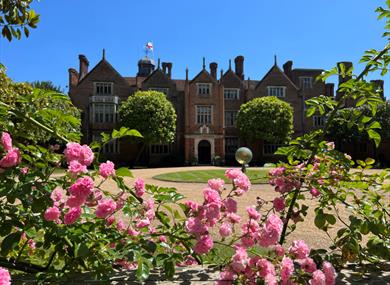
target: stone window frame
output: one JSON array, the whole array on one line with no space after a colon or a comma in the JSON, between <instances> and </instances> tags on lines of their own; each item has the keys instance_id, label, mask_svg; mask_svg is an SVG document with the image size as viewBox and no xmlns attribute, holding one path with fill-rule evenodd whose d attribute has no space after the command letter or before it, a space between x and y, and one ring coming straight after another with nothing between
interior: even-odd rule
<instances>
[{"instance_id":1,"label":"stone window frame","mask_svg":"<svg viewBox=\"0 0 390 285\"><path fill-rule=\"evenodd\" d=\"M312 89L313 87L313 77L309 76L300 76L299 78L299 82L300 88L304 90L307 89Z\"/></svg>"},{"instance_id":2,"label":"stone window frame","mask_svg":"<svg viewBox=\"0 0 390 285\"><path fill-rule=\"evenodd\" d=\"M324 127L326 123L326 117L324 116L318 115L314 115L313 118L313 126L316 127Z\"/></svg>"},{"instance_id":3,"label":"stone window frame","mask_svg":"<svg viewBox=\"0 0 390 285\"><path fill-rule=\"evenodd\" d=\"M169 92L169 88L165 87L150 87L149 90L161 92L168 96Z\"/></svg>"},{"instance_id":4,"label":"stone window frame","mask_svg":"<svg viewBox=\"0 0 390 285\"><path fill-rule=\"evenodd\" d=\"M93 92L94 96L110 96L114 95L114 84L113 82L109 82L97 81L98 82L93 82L94 88L93 87ZM109 86L111 92L109 93L99 93L97 92L100 84L104 86L100 86L103 88L103 91L105 87L107 87Z\"/></svg>"},{"instance_id":5,"label":"stone window frame","mask_svg":"<svg viewBox=\"0 0 390 285\"><path fill-rule=\"evenodd\" d=\"M240 89L238 88L224 88L223 93L224 91L224 99L227 100L239 100L240 98ZM236 91L236 94L233 95L231 92L233 91Z\"/></svg>"},{"instance_id":6,"label":"stone window frame","mask_svg":"<svg viewBox=\"0 0 390 285\"><path fill-rule=\"evenodd\" d=\"M227 127L236 127L236 122L237 118L238 110L225 110L224 122L224 126ZM227 116L228 118L227 113L229 112L233 114L235 113L235 115L233 115L233 120L232 118L233 124L227 124L228 120L227 122Z\"/></svg>"},{"instance_id":7,"label":"stone window frame","mask_svg":"<svg viewBox=\"0 0 390 285\"><path fill-rule=\"evenodd\" d=\"M212 84L210 83L204 83L200 82L202 83L196 83L197 91L197 95L203 97L210 97L212 94ZM208 88L208 93L205 93L204 90L207 90ZM203 90L202 92L200 91Z\"/></svg>"},{"instance_id":8,"label":"stone window frame","mask_svg":"<svg viewBox=\"0 0 390 285\"><path fill-rule=\"evenodd\" d=\"M272 143L270 143L264 142L263 147L263 155L266 156L270 156L274 155L274 154L279 147L283 146L282 144Z\"/></svg>"},{"instance_id":9,"label":"stone window frame","mask_svg":"<svg viewBox=\"0 0 390 285\"><path fill-rule=\"evenodd\" d=\"M206 105L203 104L199 105L195 105L195 124L202 125L209 125L213 124L213 105ZM210 107L210 121L208 122L201 122L197 119L199 118L198 109L200 107Z\"/></svg>"},{"instance_id":10,"label":"stone window frame","mask_svg":"<svg viewBox=\"0 0 390 285\"><path fill-rule=\"evenodd\" d=\"M230 154L235 154L236 150L238 149L240 145L240 141L238 136L226 136L225 139L225 154L232 155ZM237 141L237 144L229 144L228 141L233 139ZM229 148L232 149L234 148L234 151L229 151Z\"/></svg>"},{"instance_id":11,"label":"stone window frame","mask_svg":"<svg viewBox=\"0 0 390 285\"><path fill-rule=\"evenodd\" d=\"M172 144L154 144L150 145L150 154L153 155L163 155L170 154L172 151Z\"/></svg>"},{"instance_id":12,"label":"stone window frame","mask_svg":"<svg viewBox=\"0 0 390 285\"><path fill-rule=\"evenodd\" d=\"M285 98L286 96L286 86L267 86L267 95L270 96L274 96L280 98ZM280 91L281 89L281 93Z\"/></svg>"},{"instance_id":13,"label":"stone window frame","mask_svg":"<svg viewBox=\"0 0 390 285\"><path fill-rule=\"evenodd\" d=\"M93 123L104 124L104 123L113 124L117 122L118 120L118 106L117 104L109 103L92 103L91 106L91 120Z\"/></svg>"},{"instance_id":14,"label":"stone window frame","mask_svg":"<svg viewBox=\"0 0 390 285\"><path fill-rule=\"evenodd\" d=\"M102 153L107 154L119 154L120 152L120 144L118 139L114 139L105 145L102 149ZM101 141L101 135L99 134L93 134L92 137L92 141Z\"/></svg>"}]
</instances>

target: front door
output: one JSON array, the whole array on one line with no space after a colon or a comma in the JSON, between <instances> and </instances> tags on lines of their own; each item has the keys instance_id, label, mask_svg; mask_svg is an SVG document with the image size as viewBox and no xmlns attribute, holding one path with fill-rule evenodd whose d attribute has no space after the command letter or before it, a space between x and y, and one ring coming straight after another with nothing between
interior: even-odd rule
<instances>
[{"instance_id":1,"label":"front door","mask_svg":"<svg viewBox=\"0 0 390 285\"><path fill-rule=\"evenodd\" d=\"M198 147L198 163L201 164L211 164L211 146L210 142L206 140L203 140L199 142Z\"/></svg>"}]
</instances>

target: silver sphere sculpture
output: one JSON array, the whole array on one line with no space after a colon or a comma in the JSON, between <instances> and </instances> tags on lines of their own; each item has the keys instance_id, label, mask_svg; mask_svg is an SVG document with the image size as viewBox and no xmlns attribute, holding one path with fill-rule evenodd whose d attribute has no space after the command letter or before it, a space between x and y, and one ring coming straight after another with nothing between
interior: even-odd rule
<instances>
[{"instance_id":1,"label":"silver sphere sculpture","mask_svg":"<svg viewBox=\"0 0 390 285\"><path fill-rule=\"evenodd\" d=\"M243 167L251 161L253 156L252 152L249 148L245 147L241 147L236 151L235 156L235 158L239 164L241 164Z\"/></svg>"}]
</instances>

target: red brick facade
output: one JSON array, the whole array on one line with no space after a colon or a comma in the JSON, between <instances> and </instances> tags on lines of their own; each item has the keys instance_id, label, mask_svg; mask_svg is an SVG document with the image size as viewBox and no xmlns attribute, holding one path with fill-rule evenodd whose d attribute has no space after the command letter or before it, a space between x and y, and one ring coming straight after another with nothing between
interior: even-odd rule
<instances>
[{"instance_id":1,"label":"red brick facade","mask_svg":"<svg viewBox=\"0 0 390 285\"><path fill-rule=\"evenodd\" d=\"M161 67L149 58L142 58L138 64L139 70L136 77L122 77L104 57L92 70L88 71L89 62L85 56L80 55L80 72L69 68L69 94L72 101L82 112L82 122L83 142L88 143L102 132L108 132L117 126L118 120L116 114L119 104L138 90L155 89L164 92L172 103L177 113L177 133L175 143L168 145L156 145L145 151L143 155L151 165L178 165L187 164L234 163L234 150L246 143L239 138L239 132L234 125L235 117L242 104L256 97L275 95L289 103L294 108L294 135L300 135L315 128L321 127L323 120L319 117L307 119L304 115L304 101L309 98L320 95L334 96L334 84L318 82L314 79L323 71L319 69L293 69L291 60L283 64L283 70L275 63L261 80L244 79L244 56L236 56L234 72L229 63L229 69L218 76L217 63L211 63L208 70L203 59L203 67L193 79L189 78L187 69L185 79L171 79L172 63L163 62ZM112 145L105 150L106 157L119 163L130 164L138 153L137 142L133 140L127 140ZM273 160L272 151L276 146L261 142L249 145L253 150L255 163L260 164Z\"/></svg>"}]
</instances>

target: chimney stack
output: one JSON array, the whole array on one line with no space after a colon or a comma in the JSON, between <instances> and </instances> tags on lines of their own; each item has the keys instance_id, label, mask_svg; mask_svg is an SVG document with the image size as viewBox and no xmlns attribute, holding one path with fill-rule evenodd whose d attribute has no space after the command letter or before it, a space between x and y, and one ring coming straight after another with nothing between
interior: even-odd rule
<instances>
[{"instance_id":1,"label":"chimney stack","mask_svg":"<svg viewBox=\"0 0 390 285\"><path fill-rule=\"evenodd\" d=\"M167 74L170 79L171 79L172 73L172 64L171 62L167 62L166 64L167 70Z\"/></svg>"},{"instance_id":2,"label":"chimney stack","mask_svg":"<svg viewBox=\"0 0 390 285\"><path fill-rule=\"evenodd\" d=\"M338 62L337 65L339 73L341 72L341 65L343 65L346 72L353 67L353 66L352 62ZM339 85L351 79L351 76L349 75L347 75L344 77L340 75L339 76Z\"/></svg>"},{"instance_id":3,"label":"chimney stack","mask_svg":"<svg viewBox=\"0 0 390 285\"><path fill-rule=\"evenodd\" d=\"M377 91L379 88L380 90L379 92L382 98L385 99L384 94L384 81L382 80L371 80L370 82L374 84Z\"/></svg>"},{"instance_id":4,"label":"chimney stack","mask_svg":"<svg viewBox=\"0 0 390 285\"><path fill-rule=\"evenodd\" d=\"M162 62L162 70L164 74L167 74L167 63L166 62Z\"/></svg>"},{"instance_id":5,"label":"chimney stack","mask_svg":"<svg viewBox=\"0 0 390 285\"><path fill-rule=\"evenodd\" d=\"M235 58L235 72L237 76L243 80L244 80L244 57L240 55Z\"/></svg>"},{"instance_id":6,"label":"chimney stack","mask_svg":"<svg viewBox=\"0 0 390 285\"><path fill-rule=\"evenodd\" d=\"M332 97L333 99L334 95L334 84L332 83L326 83L325 86L325 96Z\"/></svg>"},{"instance_id":7,"label":"chimney stack","mask_svg":"<svg viewBox=\"0 0 390 285\"><path fill-rule=\"evenodd\" d=\"M294 62L290 60L288 61L284 64L283 65L283 69L285 74L291 79L291 75L293 63Z\"/></svg>"},{"instance_id":8,"label":"chimney stack","mask_svg":"<svg viewBox=\"0 0 390 285\"><path fill-rule=\"evenodd\" d=\"M211 62L209 66L210 66L210 72L211 76L215 79L217 79L217 72L218 64L215 62Z\"/></svg>"},{"instance_id":9,"label":"chimney stack","mask_svg":"<svg viewBox=\"0 0 390 285\"><path fill-rule=\"evenodd\" d=\"M70 90L78 84L78 79L79 75L77 71L73 68L69 68L68 70L69 76L69 90Z\"/></svg>"},{"instance_id":10,"label":"chimney stack","mask_svg":"<svg viewBox=\"0 0 390 285\"><path fill-rule=\"evenodd\" d=\"M80 80L88 74L89 61L88 60L85 55L80 54L79 57L79 80Z\"/></svg>"}]
</instances>

